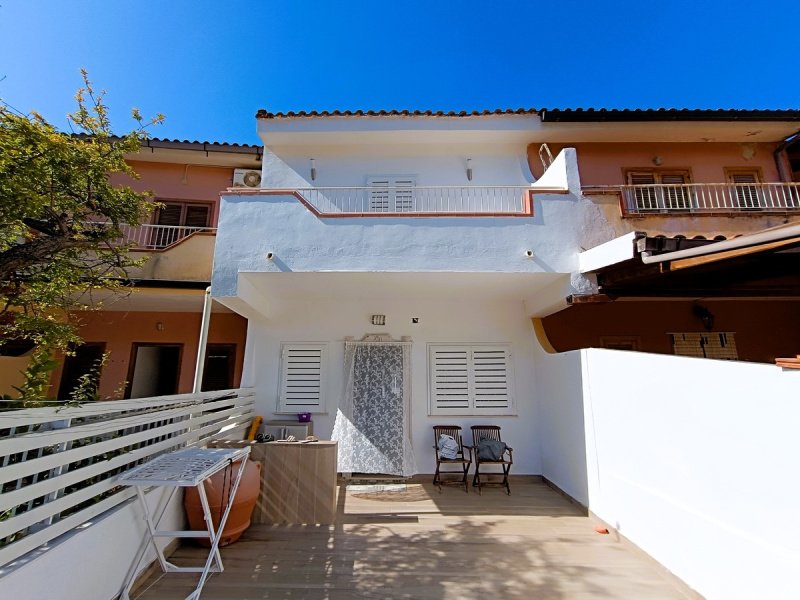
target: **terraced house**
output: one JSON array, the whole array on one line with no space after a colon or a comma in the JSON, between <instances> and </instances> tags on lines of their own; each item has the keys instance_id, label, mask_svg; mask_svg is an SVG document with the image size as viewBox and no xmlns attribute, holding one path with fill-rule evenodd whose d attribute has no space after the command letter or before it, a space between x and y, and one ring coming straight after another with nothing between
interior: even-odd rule
<instances>
[{"instance_id":1,"label":"terraced house","mask_svg":"<svg viewBox=\"0 0 800 600\"><path fill-rule=\"evenodd\" d=\"M338 471L355 476L380 474L401 478L434 472L433 425L498 425L515 454L512 474L540 476L629 539L700 594L714 598L786 597L799 560L791 501L800 489L786 474L795 469L798 372L775 366L775 359L800 354L800 110L623 110L521 109L474 112L378 111L257 113L262 148L155 142L137 158L146 188L150 171L162 183L164 207L142 242L154 256L137 282L149 281L147 293L120 302L120 314L99 313L98 330L87 322L87 340L110 343L109 332L130 321L121 360L105 369L102 386L127 377L130 397L187 391L193 378L203 380L190 339L209 346L204 373L234 373L221 387L252 388L249 411L272 421L310 412L315 436L338 440ZM213 253L210 296L218 309L201 321L201 305ZM245 186L231 187L236 167L260 171ZM181 364L169 387L159 370ZM195 271L184 261L207 256ZM226 372L210 359L227 355Z\"/></svg>"}]
</instances>

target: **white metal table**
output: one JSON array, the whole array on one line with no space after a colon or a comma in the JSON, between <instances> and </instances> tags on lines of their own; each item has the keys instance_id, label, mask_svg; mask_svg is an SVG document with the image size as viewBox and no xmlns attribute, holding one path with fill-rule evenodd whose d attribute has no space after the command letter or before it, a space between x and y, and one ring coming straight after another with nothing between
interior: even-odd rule
<instances>
[{"instance_id":1,"label":"white metal table","mask_svg":"<svg viewBox=\"0 0 800 600\"><path fill-rule=\"evenodd\" d=\"M163 572L201 573L199 584L185 600L197 600L209 574L224 571L218 546L245 467L250 447L210 449L202 448L187 448L171 453L162 455L123 474L118 481L119 485L135 486L147 525L149 540L156 552ZM176 490L181 487L197 487L206 525L206 530L170 531L156 529ZM180 567L168 562L155 540L160 537L210 538L211 542L208 558L203 566ZM237 461L241 461L232 482L228 503L215 532L210 508L203 481ZM152 514L146 501L144 490L150 487L172 487L167 499ZM129 600L129 592L135 578L137 566L148 546L147 542L141 547L120 595L120 600Z\"/></svg>"}]
</instances>

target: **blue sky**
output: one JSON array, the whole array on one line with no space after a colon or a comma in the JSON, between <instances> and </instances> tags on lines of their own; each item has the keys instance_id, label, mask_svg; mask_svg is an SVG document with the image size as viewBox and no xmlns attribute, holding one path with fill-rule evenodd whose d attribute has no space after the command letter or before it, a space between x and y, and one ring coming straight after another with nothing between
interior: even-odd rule
<instances>
[{"instance_id":1,"label":"blue sky","mask_svg":"<svg viewBox=\"0 0 800 600\"><path fill-rule=\"evenodd\" d=\"M508 107L650 107L800 108L800 51L798 47L799 0L776 0L758 3L736 1L529 1L394 2L270 0L127 0L0 0L0 97L22 111L36 109L60 127L73 106L72 95L81 83L79 69L85 66L97 87L105 88L117 131L129 130L128 110L135 105L147 115L164 112L168 121L152 133L158 137L256 143L254 113L261 107L272 111L394 108L460 110Z\"/></svg>"}]
</instances>

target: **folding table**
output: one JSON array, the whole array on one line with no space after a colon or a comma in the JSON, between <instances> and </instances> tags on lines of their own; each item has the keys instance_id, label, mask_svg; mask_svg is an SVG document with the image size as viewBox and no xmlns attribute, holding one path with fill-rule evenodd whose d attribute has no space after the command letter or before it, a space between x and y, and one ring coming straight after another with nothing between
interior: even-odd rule
<instances>
[{"instance_id":1,"label":"folding table","mask_svg":"<svg viewBox=\"0 0 800 600\"><path fill-rule=\"evenodd\" d=\"M185 600L197 600L209 574L224 571L218 546L244 470L250 447L239 448L186 448L160 456L125 473L118 480L118 484L135 487L146 520L149 539L157 554L163 572L201 573L200 580L196 588ZM177 531L157 530L158 525L170 501L179 487L197 487L207 529L203 530ZM156 541L158 537L208 538L212 543L204 566L180 567L168 562ZM213 524L211 511L203 482L214 474L236 462L241 461L238 469L232 480L228 502L216 532ZM152 514L147 504L144 490L150 487L172 487L167 498ZM136 569L147 547L146 542L140 549L119 599L129 600L129 592L136 574Z\"/></svg>"}]
</instances>

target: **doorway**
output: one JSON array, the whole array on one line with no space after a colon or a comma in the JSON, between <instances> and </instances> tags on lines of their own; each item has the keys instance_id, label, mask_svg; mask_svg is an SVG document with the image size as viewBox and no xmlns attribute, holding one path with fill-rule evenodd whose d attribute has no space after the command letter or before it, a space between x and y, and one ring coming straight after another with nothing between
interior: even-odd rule
<instances>
[{"instance_id":1,"label":"doorway","mask_svg":"<svg viewBox=\"0 0 800 600\"><path fill-rule=\"evenodd\" d=\"M183 344L160 344L134 343L132 349L132 356L129 371L126 398L141 398L165 395L170 395L178 393L178 387Z\"/></svg>"},{"instance_id":2,"label":"doorway","mask_svg":"<svg viewBox=\"0 0 800 600\"><path fill-rule=\"evenodd\" d=\"M236 354L236 344L208 344L206 354L201 391L213 391L231 389L234 387L234 370Z\"/></svg>"},{"instance_id":3,"label":"doorway","mask_svg":"<svg viewBox=\"0 0 800 600\"><path fill-rule=\"evenodd\" d=\"M85 343L73 349L73 354L65 357L63 368L58 391L58 399L65 400L70 399L72 392L80 385L82 377L91 375L90 389L96 389L99 384L100 376L100 367L105 348L105 343Z\"/></svg>"}]
</instances>

